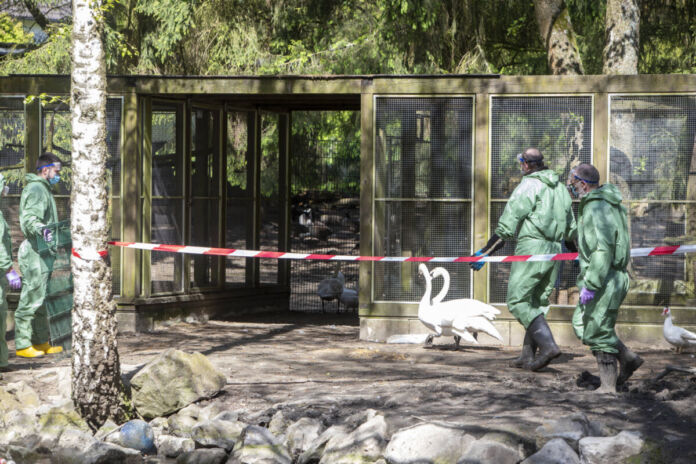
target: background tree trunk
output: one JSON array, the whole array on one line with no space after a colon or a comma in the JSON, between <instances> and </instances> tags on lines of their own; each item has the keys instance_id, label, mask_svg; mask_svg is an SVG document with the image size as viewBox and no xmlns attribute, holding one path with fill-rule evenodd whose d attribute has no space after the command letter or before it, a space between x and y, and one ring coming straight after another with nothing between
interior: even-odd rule
<instances>
[{"instance_id":1,"label":"background tree trunk","mask_svg":"<svg viewBox=\"0 0 696 464\"><path fill-rule=\"evenodd\" d=\"M550 71L555 75L577 75L584 74L582 63L568 10L563 0L535 0L535 13L541 36L547 50L547 59Z\"/></svg>"},{"instance_id":2,"label":"background tree trunk","mask_svg":"<svg viewBox=\"0 0 696 464\"><path fill-rule=\"evenodd\" d=\"M73 0L73 35L71 98L72 124L72 159L73 187L71 201L71 230L74 250L83 257L72 257L72 269L74 284L72 378L72 398L78 410L93 428L100 427L109 417L117 417L119 408L120 372L116 340L115 304L112 299L112 271L107 262L98 258L98 251L107 249L108 233L106 175L106 80L104 54L101 38L101 0Z\"/></svg>"},{"instance_id":3,"label":"background tree trunk","mask_svg":"<svg viewBox=\"0 0 696 464\"><path fill-rule=\"evenodd\" d=\"M638 0L607 0L606 13L605 45L603 53L603 74L638 74L638 63L640 15Z\"/></svg>"}]
</instances>

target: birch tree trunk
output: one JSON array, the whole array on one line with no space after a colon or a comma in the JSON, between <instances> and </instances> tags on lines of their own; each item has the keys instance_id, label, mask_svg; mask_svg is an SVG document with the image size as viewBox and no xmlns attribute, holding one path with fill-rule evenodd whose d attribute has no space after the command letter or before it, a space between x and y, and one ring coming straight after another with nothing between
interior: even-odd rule
<instances>
[{"instance_id":1,"label":"birch tree trunk","mask_svg":"<svg viewBox=\"0 0 696 464\"><path fill-rule=\"evenodd\" d=\"M638 0L607 0L605 28L605 47L603 53L603 74L638 74L638 56L640 15Z\"/></svg>"},{"instance_id":2,"label":"birch tree trunk","mask_svg":"<svg viewBox=\"0 0 696 464\"><path fill-rule=\"evenodd\" d=\"M74 251L82 257L73 256L71 265L74 281L72 376L72 398L79 412L94 429L101 426L107 419L118 415L121 383L116 334L115 304L112 298L112 272L108 263L99 257L98 251L107 249L108 233L106 175L106 79L104 53L101 37L101 0L73 0L72 67L71 86L72 136L72 162L73 184L71 202L71 230Z\"/></svg>"},{"instance_id":3,"label":"birch tree trunk","mask_svg":"<svg viewBox=\"0 0 696 464\"><path fill-rule=\"evenodd\" d=\"M535 13L541 36L547 50L547 59L550 71L554 75L579 75L584 74L581 57L578 51L577 44L568 9L563 0L534 0Z\"/></svg>"}]
</instances>

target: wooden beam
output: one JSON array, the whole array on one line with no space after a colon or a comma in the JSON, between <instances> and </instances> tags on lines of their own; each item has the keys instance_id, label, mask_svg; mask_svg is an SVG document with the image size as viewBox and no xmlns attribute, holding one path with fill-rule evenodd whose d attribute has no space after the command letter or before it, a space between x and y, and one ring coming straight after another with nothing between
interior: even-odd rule
<instances>
[{"instance_id":1,"label":"wooden beam","mask_svg":"<svg viewBox=\"0 0 696 464\"><path fill-rule=\"evenodd\" d=\"M140 149L141 145L140 119L139 102L137 95L133 92L124 96L123 103L123 119L122 124L123 136L121 176L121 237L123 241L132 242L140 241L141 236L142 217L141 188L141 173L142 165ZM140 260L142 255L139 250L124 248L122 252L121 281L121 302L131 301L140 294L141 273Z\"/></svg>"},{"instance_id":2,"label":"wooden beam","mask_svg":"<svg viewBox=\"0 0 696 464\"><path fill-rule=\"evenodd\" d=\"M489 135L490 113L490 99L488 93L480 93L475 96L474 119L474 135L473 184L472 239L473 251L480 249L486 244L489 234L489 158L490 154ZM488 265L482 271L472 272L473 280L472 284L473 298L488 303ZM469 253L471 250L463 250L463 253Z\"/></svg>"},{"instance_id":3,"label":"wooden beam","mask_svg":"<svg viewBox=\"0 0 696 464\"><path fill-rule=\"evenodd\" d=\"M374 96L371 82L364 81L361 96L361 145L360 168L360 254L364 256L372 255L374 251L373 236L373 230L374 218L373 213L375 180L374 175ZM373 274L374 266L373 262L361 262L359 266L359 312L360 316L369 314L372 300Z\"/></svg>"}]
</instances>

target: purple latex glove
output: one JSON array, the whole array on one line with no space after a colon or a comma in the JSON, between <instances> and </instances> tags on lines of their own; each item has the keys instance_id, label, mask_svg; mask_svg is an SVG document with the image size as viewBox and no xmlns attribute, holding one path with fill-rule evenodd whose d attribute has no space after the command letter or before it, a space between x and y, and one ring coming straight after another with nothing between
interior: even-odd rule
<instances>
[{"instance_id":1,"label":"purple latex glove","mask_svg":"<svg viewBox=\"0 0 696 464\"><path fill-rule=\"evenodd\" d=\"M21 279L14 269L11 269L10 271L6 273L6 277L9 283L10 288L13 290L20 290L22 285Z\"/></svg>"},{"instance_id":2,"label":"purple latex glove","mask_svg":"<svg viewBox=\"0 0 696 464\"><path fill-rule=\"evenodd\" d=\"M53 238L52 232L48 229L43 229L43 237L46 242L51 242Z\"/></svg>"},{"instance_id":3,"label":"purple latex glove","mask_svg":"<svg viewBox=\"0 0 696 464\"><path fill-rule=\"evenodd\" d=\"M589 303L595 296L595 291L592 291L584 287L583 287L580 292L580 303L584 305Z\"/></svg>"}]
</instances>

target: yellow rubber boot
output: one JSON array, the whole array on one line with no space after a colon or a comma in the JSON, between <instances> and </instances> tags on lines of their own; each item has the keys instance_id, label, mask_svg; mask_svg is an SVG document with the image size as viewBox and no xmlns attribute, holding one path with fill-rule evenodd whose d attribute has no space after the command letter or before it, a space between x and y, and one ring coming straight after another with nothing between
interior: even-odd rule
<instances>
[{"instance_id":1,"label":"yellow rubber boot","mask_svg":"<svg viewBox=\"0 0 696 464\"><path fill-rule=\"evenodd\" d=\"M51 346L49 342L46 342L39 345L33 345L33 348L39 351L43 351L46 354L54 354L59 353L63 351L63 348L60 346Z\"/></svg>"},{"instance_id":2,"label":"yellow rubber boot","mask_svg":"<svg viewBox=\"0 0 696 464\"><path fill-rule=\"evenodd\" d=\"M29 346L29 347L19 350L16 351L16 355L21 357L30 358L34 358L43 356L46 354L41 350L36 350L34 346Z\"/></svg>"}]
</instances>

